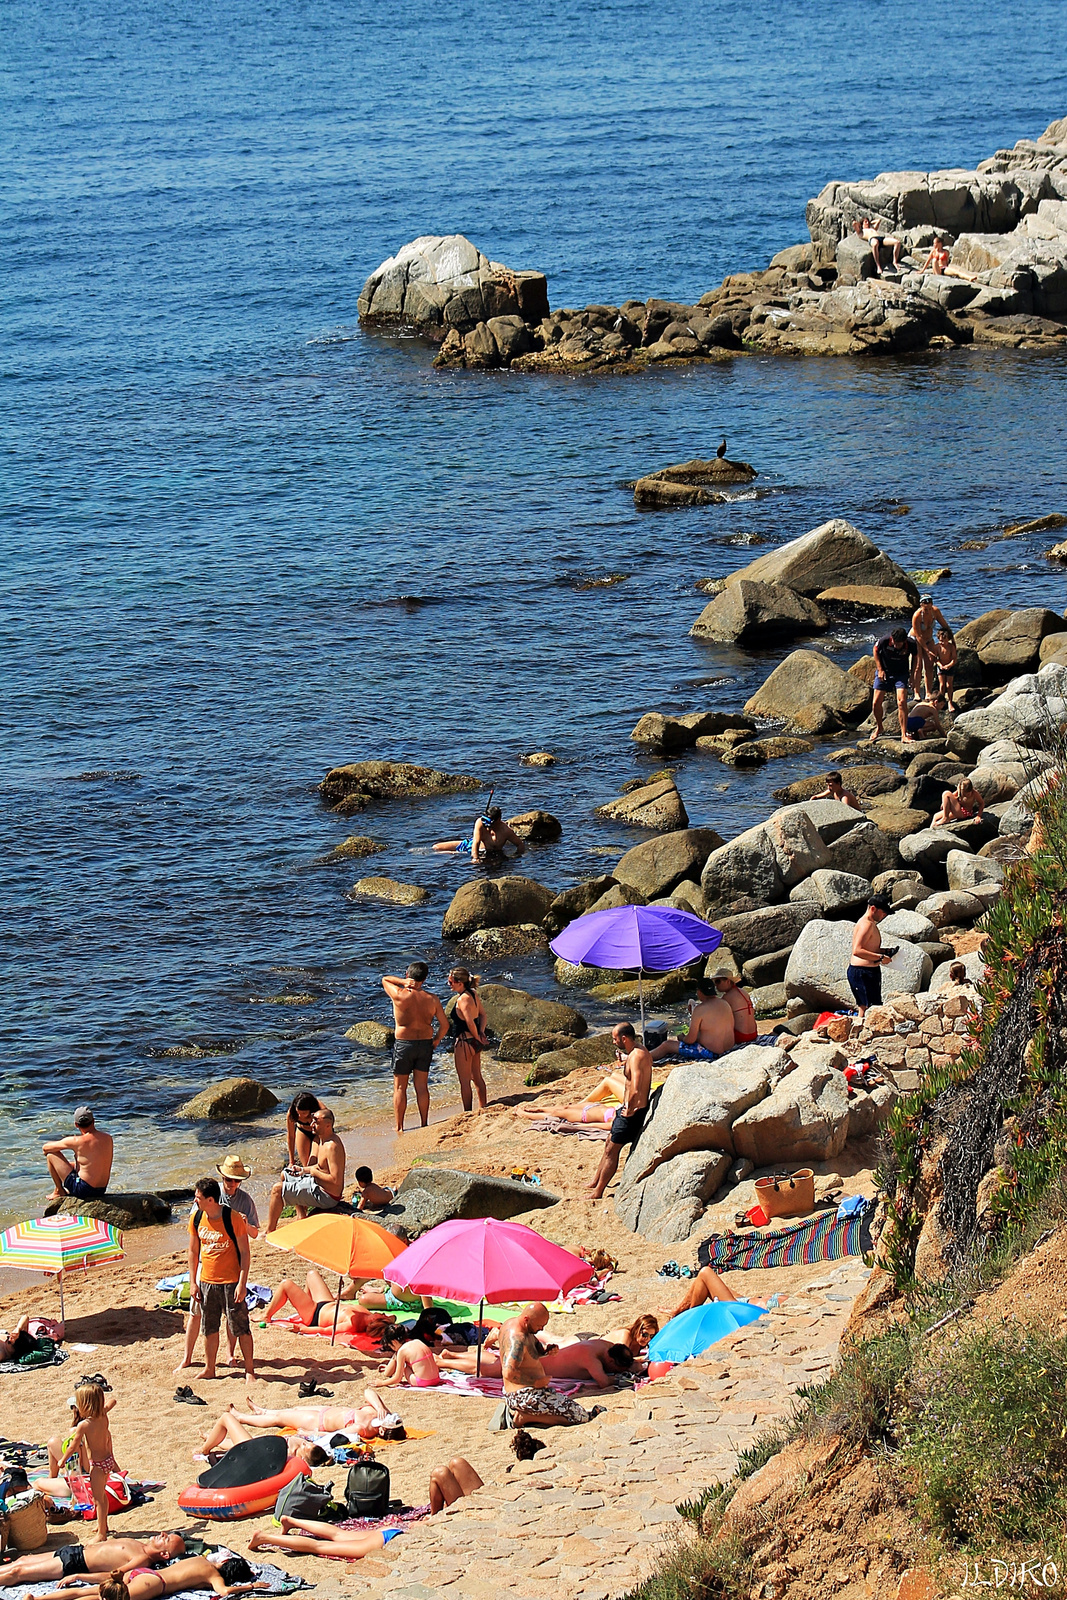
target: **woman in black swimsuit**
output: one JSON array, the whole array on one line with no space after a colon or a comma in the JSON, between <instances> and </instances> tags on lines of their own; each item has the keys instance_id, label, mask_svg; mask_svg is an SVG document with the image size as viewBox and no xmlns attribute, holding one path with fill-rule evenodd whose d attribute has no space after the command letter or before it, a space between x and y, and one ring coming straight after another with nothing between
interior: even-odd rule
<instances>
[{"instance_id":1,"label":"woman in black swimsuit","mask_svg":"<svg viewBox=\"0 0 1067 1600\"><path fill-rule=\"evenodd\" d=\"M312 1115L322 1108L319 1099L309 1092L301 1092L295 1096L287 1112L286 1131L289 1165L310 1165L312 1146L318 1143L318 1136L312 1125Z\"/></svg>"},{"instance_id":2,"label":"woman in black swimsuit","mask_svg":"<svg viewBox=\"0 0 1067 1600\"><path fill-rule=\"evenodd\" d=\"M449 1036L454 1043L454 1056L463 1107L468 1112L473 1109L472 1087L477 1093L479 1111L487 1108L487 1093L481 1069L481 1053L490 1044L485 1031L487 1019L485 1010L476 993L479 977L472 977L467 968L457 966L449 973L448 984L457 998L449 1023Z\"/></svg>"}]
</instances>

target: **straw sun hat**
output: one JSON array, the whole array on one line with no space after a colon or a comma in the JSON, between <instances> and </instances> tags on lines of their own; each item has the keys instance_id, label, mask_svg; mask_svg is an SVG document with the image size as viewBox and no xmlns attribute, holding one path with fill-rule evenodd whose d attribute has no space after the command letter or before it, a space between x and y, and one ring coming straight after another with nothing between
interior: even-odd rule
<instances>
[{"instance_id":1,"label":"straw sun hat","mask_svg":"<svg viewBox=\"0 0 1067 1600\"><path fill-rule=\"evenodd\" d=\"M225 1157L223 1161L216 1166L216 1170L224 1179L246 1179L252 1175L251 1169L247 1168L242 1159L237 1155L232 1154Z\"/></svg>"}]
</instances>

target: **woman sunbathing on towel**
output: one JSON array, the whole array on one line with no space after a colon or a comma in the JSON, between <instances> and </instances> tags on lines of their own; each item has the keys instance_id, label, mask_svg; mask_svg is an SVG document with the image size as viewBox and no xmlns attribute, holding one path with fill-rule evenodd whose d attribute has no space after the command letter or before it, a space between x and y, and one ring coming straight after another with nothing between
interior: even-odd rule
<instances>
[{"instance_id":1,"label":"woman sunbathing on towel","mask_svg":"<svg viewBox=\"0 0 1067 1600\"><path fill-rule=\"evenodd\" d=\"M156 1600L188 1590L211 1590L214 1594L225 1597L270 1588L268 1583L254 1581L252 1570L243 1558L231 1556L218 1565L201 1555L176 1561L165 1568L133 1568L124 1574L118 1571L111 1573L110 1580L95 1585L79 1586L78 1580L66 1580L71 1586L58 1587L45 1593L35 1593L31 1600Z\"/></svg>"},{"instance_id":2,"label":"woman sunbathing on towel","mask_svg":"<svg viewBox=\"0 0 1067 1600\"><path fill-rule=\"evenodd\" d=\"M213 1450L224 1451L242 1438L249 1438L248 1429L294 1428L299 1435L314 1439L340 1432L353 1434L365 1440L381 1439L402 1439L407 1436L401 1419L389 1410L372 1387L365 1390L365 1403L360 1407L300 1406L272 1410L260 1408L248 1397L248 1412L240 1413L231 1405L206 1436L200 1450L203 1455Z\"/></svg>"},{"instance_id":3,"label":"woman sunbathing on towel","mask_svg":"<svg viewBox=\"0 0 1067 1600\"><path fill-rule=\"evenodd\" d=\"M343 1530L330 1524L313 1520L281 1516L281 1532L257 1531L249 1541L250 1553L270 1548L337 1559L359 1559L383 1547L406 1530L400 1527L361 1533ZM465 1458L455 1457L446 1466L433 1469L430 1476L429 1499L431 1513L436 1513L482 1486L483 1481Z\"/></svg>"},{"instance_id":4,"label":"woman sunbathing on towel","mask_svg":"<svg viewBox=\"0 0 1067 1600\"><path fill-rule=\"evenodd\" d=\"M725 1302L735 1302L739 1298L731 1291L717 1272L709 1266L704 1266L691 1281L684 1297L671 1313L668 1321L685 1311L694 1308L714 1299Z\"/></svg>"},{"instance_id":5,"label":"woman sunbathing on towel","mask_svg":"<svg viewBox=\"0 0 1067 1600\"><path fill-rule=\"evenodd\" d=\"M336 1332L347 1334L367 1334L377 1339L385 1328L395 1323L395 1316L381 1311L370 1311L354 1303L333 1296L321 1274L316 1269L309 1269L306 1275L304 1288L288 1277L278 1286L266 1310L265 1317L268 1325L287 1303L291 1305L304 1326L334 1329L334 1319L336 1311Z\"/></svg>"},{"instance_id":6,"label":"woman sunbathing on towel","mask_svg":"<svg viewBox=\"0 0 1067 1600\"><path fill-rule=\"evenodd\" d=\"M382 1337L382 1351L397 1346L388 1362L378 1368L380 1387L394 1387L407 1382L411 1387L434 1387L441 1383L438 1362L432 1350L423 1340L407 1338L404 1329L385 1331Z\"/></svg>"},{"instance_id":7,"label":"woman sunbathing on towel","mask_svg":"<svg viewBox=\"0 0 1067 1600\"><path fill-rule=\"evenodd\" d=\"M520 1106L515 1108L515 1115L533 1119L556 1118L572 1123L608 1126L612 1122L625 1093L624 1075L620 1072L608 1074L580 1105L559 1106L551 1105ZM616 1101L615 1105L605 1105L610 1100Z\"/></svg>"}]
</instances>

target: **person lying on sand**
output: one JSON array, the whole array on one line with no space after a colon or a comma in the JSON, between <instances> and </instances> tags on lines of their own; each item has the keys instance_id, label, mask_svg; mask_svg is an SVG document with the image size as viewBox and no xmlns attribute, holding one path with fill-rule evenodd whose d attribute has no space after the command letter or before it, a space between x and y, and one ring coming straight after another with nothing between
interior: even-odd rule
<instances>
[{"instance_id":1,"label":"person lying on sand","mask_svg":"<svg viewBox=\"0 0 1067 1600\"><path fill-rule=\"evenodd\" d=\"M704 1266L690 1282L683 1298L670 1314L668 1321L684 1312L712 1300L727 1302L734 1302L739 1298L729 1288L718 1273L709 1266ZM750 1304L759 1304L758 1300L749 1300Z\"/></svg>"},{"instance_id":2,"label":"person lying on sand","mask_svg":"<svg viewBox=\"0 0 1067 1600\"><path fill-rule=\"evenodd\" d=\"M275 1409L260 1408L247 1396L248 1411L242 1414L231 1405L211 1430L213 1434L230 1420L244 1429L292 1428L306 1438L314 1439L340 1432L351 1433L363 1439L402 1439L407 1436L401 1419L389 1411L373 1387L364 1390L364 1404L358 1407L300 1406ZM202 1449L229 1448L226 1444L209 1444L210 1432Z\"/></svg>"},{"instance_id":3,"label":"person lying on sand","mask_svg":"<svg viewBox=\"0 0 1067 1600\"><path fill-rule=\"evenodd\" d=\"M653 1314L643 1314L637 1318L628 1326L610 1330L604 1337L610 1344L623 1344L636 1359L643 1359L647 1353L648 1344L658 1331L660 1326L658 1318Z\"/></svg>"},{"instance_id":4,"label":"person lying on sand","mask_svg":"<svg viewBox=\"0 0 1067 1600\"><path fill-rule=\"evenodd\" d=\"M265 1312L268 1325L287 1303L291 1305L304 1326L334 1328L336 1315L336 1331L347 1334L366 1334L376 1338L396 1321L395 1315L365 1309L358 1304L339 1300L332 1294L320 1272L313 1268L307 1271L303 1288L291 1278L284 1279L275 1292Z\"/></svg>"},{"instance_id":5,"label":"person lying on sand","mask_svg":"<svg viewBox=\"0 0 1067 1600\"><path fill-rule=\"evenodd\" d=\"M156 1600L188 1590L210 1590L222 1597L269 1588L269 1583L256 1581L248 1564L242 1557L230 1556L217 1565L209 1558L196 1556L177 1561L163 1570L151 1568L132 1568L112 1572L109 1581L87 1587L61 1587L44 1594L29 1596L26 1600Z\"/></svg>"},{"instance_id":6,"label":"person lying on sand","mask_svg":"<svg viewBox=\"0 0 1067 1600\"><path fill-rule=\"evenodd\" d=\"M364 1309L371 1310L383 1309L406 1317L418 1312L420 1308L430 1307L433 1303L432 1297L400 1293L383 1280L384 1285L382 1289L364 1288L358 1295L358 1305Z\"/></svg>"},{"instance_id":7,"label":"person lying on sand","mask_svg":"<svg viewBox=\"0 0 1067 1600\"><path fill-rule=\"evenodd\" d=\"M393 1538L404 1532L402 1527L360 1533L342 1530L330 1524L314 1520L282 1516L280 1520L281 1532L257 1531L249 1542L250 1553L272 1548L336 1559L359 1559L385 1546ZM457 1455L445 1466L432 1469L429 1482L429 1501L431 1513L435 1514L481 1487L483 1481L467 1460Z\"/></svg>"},{"instance_id":8,"label":"person lying on sand","mask_svg":"<svg viewBox=\"0 0 1067 1600\"><path fill-rule=\"evenodd\" d=\"M560 1346L546 1346L535 1340L535 1353L544 1371L550 1379L569 1380L595 1384L600 1390L614 1387L614 1375L620 1372L632 1372L635 1356L622 1344L609 1344L606 1339L572 1339ZM440 1366L446 1369L471 1374L477 1373L477 1352L473 1350L442 1352L437 1359ZM483 1354L480 1371L482 1377L501 1377L501 1359Z\"/></svg>"},{"instance_id":9,"label":"person lying on sand","mask_svg":"<svg viewBox=\"0 0 1067 1600\"><path fill-rule=\"evenodd\" d=\"M150 1568L159 1563L172 1561L185 1554L185 1543L177 1533L161 1532L144 1541L131 1538L114 1538L85 1545L74 1543L54 1549L21 1556L2 1569L5 1586L13 1587L33 1583L53 1581L76 1575L104 1575L118 1571L121 1575L136 1568Z\"/></svg>"},{"instance_id":10,"label":"person lying on sand","mask_svg":"<svg viewBox=\"0 0 1067 1600\"><path fill-rule=\"evenodd\" d=\"M536 1335L546 1327L549 1319L547 1307L542 1302L533 1302L501 1326L500 1347L502 1354L501 1373L505 1395L505 1419L509 1427L576 1425L589 1421L604 1409L598 1407L589 1412L573 1400L552 1390L549 1377L537 1352Z\"/></svg>"},{"instance_id":11,"label":"person lying on sand","mask_svg":"<svg viewBox=\"0 0 1067 1600\"><path fill-rule=\"evenodd\" d=\"M31 1353L39 1348L39 1341L28 1331L31 1314L27 1313L20 1318L11 1331L0 1330L0 1362L17 1361L24 1355Z\"/></svg>"},{"instance_id":12,"label":"person lying on sand","mask_svg":"<svg viewBox=\"0 0 1067 1600\"><path fill-rule=\"evenodd\" d=\"M218 1420L206 1434L199 1451L193 1453L194 1461L209 1461L213 1452L224 1453L236 1444L248 1442L253 1436L248 1427L239 1421L232 1405ZM296 1434L286 1436L287 1460L300 1459L312 1470L327 1463L331 1459L326 1451L318 1445L310 1442Z\"/></svg>"},{"instance_id":13,"label":"person lying on sand","mask_svg":"<svg viewBox=\"0 0 1067 1600\"><path fill-rule=\"evenodd\" d=\"M378 1381L381 1387L394 1387L407 1382L412 1387L435 1387L441 1382L437 1360L433 1351L423 1339L406 1338L404 1329L387 1331L382 1340L383 1351L397 1344L388 1362L380 1366Z\"/></svg>"},{"instance_id":14,"label":"person lying on sand","mask_svg":"<svg viewBox=\"0 0 1067 1600\"><path fill-rule=\"evenodd\" d=\"M625 1081L623 1072L617 1071L606 1076L581 1104L565 1106L522 1106L514 1108L514 1115L532 1119L555 1117L568 1122L610 1125L619 1106L606 1106L603 1102L613 1099L621 1105L625 1092Z\"/></svg>"}]
</instances>

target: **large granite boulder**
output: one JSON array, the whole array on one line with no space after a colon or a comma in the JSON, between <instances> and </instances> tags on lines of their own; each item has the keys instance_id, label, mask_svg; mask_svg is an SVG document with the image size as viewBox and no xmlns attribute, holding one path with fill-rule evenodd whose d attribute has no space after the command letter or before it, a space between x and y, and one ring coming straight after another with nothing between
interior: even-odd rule
<instances>
[{"instance_id":1,"label":"large granite boulder","mask_svg":"<svg viewBox=\"0 0 1067 1600\"><path fill-rule=\"evenodd\" d=\"M794 809L801 810L810 819L824 844L830 847L840 838L854 828L862 816L855 808L835 799L804 799Z\"/></svg>"},{"instance_id":2,"label":"large granite boulder","mask_svg":"<svg viewBox=\"0 0 1067 1600\"><path fill-rule=\"evenodd\" d=\"M475 879L462 884L456 892L443 918L442 937L452 939L461 938L479 929L541 922L556 897L555 891L528 878L516 874L494 879Z\"/></svg>"},{"instance_id":3,"label":"large granite boulder","mask_svg":"<svg viewBox=\"0 0 1067 1600\"><path fill-rule=\"evenodd\" d=\"M658 1167L643 1180L619 1191L615 1204L616 1213L622 1222L633 1231L665 1245L686 1241L703 1216L707 1205L729 1174L733 1158L722 1152L701 1150L679 1155Z\"/></svg>"},{"instance_id":4,"label":"large granite boulder","mask_svg":"<svg viewBox=\"0 0 1067 1600\"><path fill-rule=\"evenodd\" d=\"M572 886L558 894L552 902L542 920L542 926L550 938L554 938L571 921L587 912L616 882L611 874L604 874Z\"/></svg>"},{"instance_id":5,"label":"large granite boulder","mask_svg":"<svg viewBox=\"0 0 1067 1600\"><path fill-rule=\"evenodd\" d=\"M368 277L357 302L360 323L371 326L409 326L424 332L440 332L447 326L463 332L492 319L518 317L525 323L537 325L549 312L547 281L541 272L515 271L486 257L463 235L423 236L404 246Z\"/></svg>"},{"instance_id":6,"label":"large granite boulder","mask_svg":"<svg viewBox=\"0 0 1067 1600\"><path fill-rule=\"evenodd\" d=\"M1012 680L990 705L976 708L957 717L949 735L949 749L967 760L973 760L985 746L1006 739L1025 747L1040 748L1051 725L1067 721L1067 666L1049 661L1035 674L1028 674Z\"/></svg>"},{"instance_id":7,"label":"large granite boulder","mask_svg":"<svg viewBox=\"0 0 1067 1600\"><path fill-rule=\"evenodd\" d=\"M961 849L961 841L957 833L943 827L937 829L927 828L907 836L900 841L898 848L904 864L919 871L925 879L929 879L929 874L945 860L950 851Z\"/></svg>"},{"instance_id":8,"label":"large granite boulder","mask_svg":"<svg viewBox=\"0 0 1067 1600\"><path fill-rule=\"evenodd\" d=\"M817 604L784 585L743 579L726 587L703 610L690 631L694 638L736 643L741 645L770 643L783 638L824 631L829 626L827 617Z\"/></svg>"},{"instance_id":9,"label":"large granite boulder","mask_svg":"<svg viewBox=\"0 0 1067 1600\"><path fill-rule=\"evenodd\" d=\"M749 717L734 713L713 712L693 713L675 717L651 711L642 717L630 735L631 741L668 752L694 747L699 738L719 735L733 728L754 733L756 723Z\"/></svg>"},{"instance_id":10,"label":"large granite boulder","mask_svg":"<svg viewBox=\"0 0 1067 1600\"><path fill-rule=\"evenodd\" d=\"M842 1152L848 1137L850 1108L844 1076L837 1068L818 1065L799 1066L779 1083L772 1094L736 1119L732 1131L734 1151L759 1166L786 1166L794 1162L832 1160Z\"/></svg>"},{"instance_id":11,"label":"large granite boulder","mask_svg":"<svg viewBox=\"0 0 1067 1600\"><path fill-rule=\"evenodd\" d=\"M858 916L868 903L873 892L871 880L853 873L830 868L816 870L812 875L790 891L790 902L818 906L822 916L830 918Z\"/></svg>"},{"instance_id":12,"label":"large granite boulder","mask_svg":"<svg viewBox=\"0 0 1067 1600\"><path fill-rule=\"evenodd\" d=\"M631 825L668 832L688 828L688 818L684 804L673 779L665 779L631 791L614 800L595 808L597 816Z\"/></svg>"},{"instance_id":13,"label":"large granite boulder","mask_svg":"<svg viewBox=\"0 0 1067 1600\"><path fill-rule=\"evenodd\" d=\"M538 1054L533 1065L524 1078L524 1083L531 1088L559 1080L580 1067L616 1065L614 1041L610 1030L575 1040L569 1045L544 1051Z\"/></svg>"},{"instance_id":14,"label":"large granite boulder","mask_svg":"<svg viewBox=\"0 0 1067 1600\"><path fill-rule=\"evenodd\" d=\"M792 731L803 734L829 732L861 719L869 703L870 692L860 679L845 671L825 656L810 650L797 650L782 661L745 705L746 715L782 720Z\"/></svg>"},{"instance_id":15,"label":"large granite boulder","mask_svg":"<svg viewBox=\"0 0 1067 1600\"><path fill-rule=\"evenodd\" d=\"M419 1167L411 1170L396 1191L394 1204L374 1213L374 1220L389 1231L412 1239L447 1220L491 1217L502 1221L556 1204L561 1197L549 1189L504 1178L452 1169Z\"/></svg>"},{"instance_id":16,"label":"large granite boulder","mask_svg":"<svg viewBox=\"0 0 1067 1600\"><path fill-rule=\"evenodd\" d=\"M937 938L936 926L931 919L915 909L896 909L880 923L879 928L884 944L889 947L901 939L917 945L926 942L936 942Z\"/></svg>"},{"instance_id":17,"label":"large granite boulder","mask_svg":"<svg viewBox=\"0 0 1067 1600\"><path fill-rule=\"evenodd\" d=\"M773 1057L785 1054L755 1044L722 1057L715 1063L682 1063L675 1067L665 1082L653 1114L633 1147L616 1198L616 1209L621 1216L626 1192L665 1162L692 1150L734 1151L731 1129L737 1118L766 1097L771 1090Z\"/></svg>"},{"instance_id":18,"label":"large granite boulder","mask_svg":"<svg viewBox=\"0 0 1067 1600\"><path fill-rule=\"evenodd\" d=\"M802 999L814 1011L854 1007L855 1002L845 974L851 959L853 928L849 922L825 920L812 920L804 927L791 953L784 980L788 997ZM899 951L892 966L881 968L883 995L917 993L927 984L933 965L928 954L908 941L893 939Z\"/></svg>"},{"instance_id":19,"label":"large granite boulder","mask_svg":"<svg viewBox=\"0 0 1067 1600\"><path fill-rule=\"evenodd\" d=\"M168 1199L157 1193L129 1192L110 1192L100 1199L74 1199L65 1196L47 1201L44 1206L44 1215L72 1215L93 1217L124 1231L144 1227L159 1226L171 1221L172 1207Z\"/></svg>"},{"instance_id":20,"label":"large granite boulder","mask_svg":"<svg viewBox=\"0 0 1067 1600\"><path fill-rule=\"evenodd\" d=\"M638 890L649 901L669 894L678 885L689 879L698 879L711 852L721 847L724 841L713 829L684 828L646 841L626 852L615 866L613 876L618 883Z\"/></svg>"},{"instance_id":21,"label":"large granite boulder","mask_svg":"<svg viewBox=\"0 0 1067 1600\"><path fill-rule=\"evenodd\" d=\"M720 918L716 924L723 937L723 941L738 960L746 962L753 957L781 951L792 946L805 924L821 915L821 907L813 901L792 901L792 891L790 901L730 916Z\"/></svg>"},{"instance_id":22,"label":"large granite boulder","mask_svg":"<svg viewBox=\"0 0 1067 1600\"><path fill-rule=\"evenodd\" d=\"M758 558L726 579L727 586L745 579L760 583L784 585L805 596L814 596L824 590L841 585L886 587L902 590L913 606L918 602L918 591L911 577L856 527L843 519L836 518Z\"/></svg>"},{"instance_id":23,"label":"large granite boulder","mask_svg":"<svg viewBox=\"0 0 1067 1600\"><path fill-rule=\"evenodd\" d=\"M888 1082L869 1092L861 1092L850 1102L847 1139L860 1139L873 1136L888 1119L902 1092L893 1084Z\"/></svg>"},{"instance_id":24,"label":"large granite boulder","mask_svg":"<svg viewBox=\"0 0 1067 1600\"><path fill-rule=\"evenodd\" d=\"M828 852L811 820L799 806L776 812L768 821L751 828L711 853L704 867L701 882L708 916L724 916L758 909L784 900L790 887L828 863Z\"/></svg>"},{"instance_id":25,"label":"large granite boulder","mask_svg":"<svg viewBox=\"0 0 1067 1600\"><path fill-rule=\"evenodd\" d=\"M554 842L561 837L563 830L562 824L559 819L544 810L535 809L507 818L508 826L524 841L536 845Z\"/></svg>"},{"instance_id":26,"label":"large granite boulder","mask_svg":"<svg viewBox=\"0 0 1067 1600\"><path fill-rule=\"evenodd\" d=\"M447 773L409 763L371 760L346 764L331 769L319 785L319 792L326 806L342 815L349 815L363 810L371 803L394 799L423 798L481 789L486 786L475 777Z\"/></svg>"},{"instance_id":27,"label":"large granite boulder","mask_svg":"<svg viewBox=\"0 0 1067 1600\"><path fill-rule=\"evenodd\" d=\"M959 649L973 649L977 651L986 637L1006 621L1010 621L1013 614L1010 608L995 608L970 620L957 630L956 641Z\"/></svg>"},{"instance_id":28,"label":"large granite boulder","mask_svg":"<svg viewBox=\"0 0 1067 1600\"><path fill-rule=\"evenodd\" d=\"M577 1037L586 1034L587 1024L585 1017L571 1006L538 998L522 990L499 984L481 984L478 993L486 1013L489 1029L500 1036L517 1030L534 1034L565 1034Z\"/></svg>"},{"instance_id":29,"label":"large granite boulder","mask_svg":"<svg viewBox=\"0 0 1067 1600\"><path fill-rule=\"evenodd\" d=\"M266 1086L248 1077L234 1076L208 1087L177 1108L174 1115L184 1119L227 1121L272 1110L279 1104L279 1100Z\"/></svg>"},{"instance_id":30,"label":"large granite boulder","mask_svg":"<svg viewBox=\"0 0 1067 1600\"><path fill-rule=\"evenodd\" d=\"M987 907L1000 898L1004 879L1004 869L1000 862L992 859L972 855L962 850L954 849L945 858L944 863L949 890L968 893L982 900Z\"/></svg>"},{"instance_id":31,"label":"large granite boulder","mask_svg":"<svg viewBox=\"0 0 1067 1600\"><path fill-rule=\"evenodd\" d=\"M876 616L909 617L914 607L907 594L898 588L861 585L839 584L820 592L816 597L816 602L836 615L851 617L867 617Z\"/></svg>"},{"instance_id":32,"label":"large granite boulder","mask_svg":"<svg viewBox=\"0 0 1067 1600\"><path fill-rule=\"evenodd\" d=\"M949 890L939 891L919 902L915 909L918 914L928 919L937 928L967 925L977 920L987 909L986 901L967 890Z\"/></svg>"},{"instance_id":33,"label":"large granite boulder","mask_svg":"<svg viewBox=\"0 0 1067 1600\"><path fill-rule=\"evenodd\" d=\"M1023 671L1038 663L1042 641L1045 637L1062 630L1063 617L1048 609L1035 607L1011 613L985 634L978 647L979 657L984 667L1019 671Z\"/></svg>"}]
</instances>

